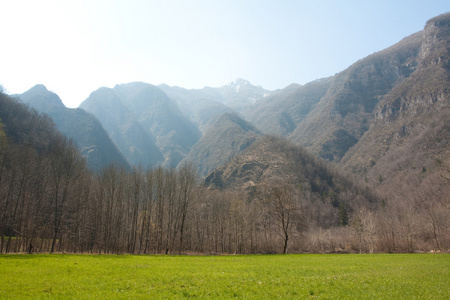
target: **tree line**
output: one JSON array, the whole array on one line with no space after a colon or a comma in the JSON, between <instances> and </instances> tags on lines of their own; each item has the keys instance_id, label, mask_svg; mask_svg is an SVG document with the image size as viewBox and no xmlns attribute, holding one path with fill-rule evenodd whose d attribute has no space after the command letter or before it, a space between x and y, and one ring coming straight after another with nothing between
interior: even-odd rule
<instances>
[{"instance_id":1,"label":"tree line","mask_svg":"<svg viewBox=\"0 0 450 300\"><path fill-rule=\"evenodd\" d=\"M342 191L339 195L311 193L294 182L278 181L258 183L251 190L219 189L205 186L192 165L186 163L177 169L158 168L148 169L135 168L131 170L112 165L98 172L91 172L74 144L56 131L48 118L11 100L2 94L0 104L0 181L0 253L20 252L119 253L142 254L223 254L248 253L329 252L404 252L450 249L450 235L449 208L445 201L426 201L426 194L423 201L393 200L385 199L376 204L368 202L361 193Z\"/></svg>"}]
</instances>

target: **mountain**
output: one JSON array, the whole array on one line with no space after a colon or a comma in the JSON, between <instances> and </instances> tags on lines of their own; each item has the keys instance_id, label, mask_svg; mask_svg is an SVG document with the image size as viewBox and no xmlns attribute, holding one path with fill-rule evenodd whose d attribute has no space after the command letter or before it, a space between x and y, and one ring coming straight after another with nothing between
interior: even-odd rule
<instances>
[{"instance_id":1,"label":"mountain","mask_svg":"<svg viewBox=\"0 0 450 300\"><path fill-rule=\"evenodd\" d=\"M383 51L371 55L357 62L342 72L333 77L329 88L311 112L291 134L289 139L302 144L311 149L321 157L329 160L338 162L352 146L356 144L375 119L375 112L380 101L398 84L410 76L415 67L414 59L417 55L420 46L421 34L415 34L406 38L394 46Z\"/></svg>"},{"instance_id":2,"label":"mountain","mask_svg":"<svg viewBox=\"0 0 450 300\"><path fill-rule=\"evenodd\" d=\"M368 129L356 145L347 152L338 165L342 168L364 178L384 196L394 195L418 199L438 199L450 201L450 122L450 12L432 19L428 21L423 32L416 35L420 43L414 49L415 55L410 62L412 72L409 76L394 86L380 101L374 111L373 119Z\"/></svg>"},{"instance_id":3,"label":"mountain","mask_svg":"<svg viewBox=\"0 0 450 300\"><path fill-rule=\"evenodd\" d=\"M206 185L213 185L219 188L228 188L249 189L258 183L270 181L274 182L278 181L295 182L305 184L314 192L321 194L329 191L333 184L331 176L323 163L302 147L295 145L291 142L281 137L262 135L240 154L236 156L229 162L211 172L205 179Z\"/></svg>"},{"instance_id":4,"label":"mountain","mask_svg":"<svg viewBox=\"0 0 450 300\"><path fill-rule=\"evenodd\" d=\"M259 86L252 85L249 81L242 79L238 79L221 87L206 87L202 89L192 89L190 90L178 87L171 87L164 85L159 86L168 96L176 101L186 116L199 127L202 131L207 127L207 123L224 113L229 112L241 112L250 108L253 104L267 96L272 92L266 90Z\"/></svg>"},{"instance_id":5,"label":"mountain","mask_svg":"<svg viewBox=\"0 0 450 300\"><path fill-rule=\"evenodd\" d=\"M147 166L155 166L160 164L175 167L190 150L192 146L200 137L200 133L197 127L184 116L174 100L170 99L162 90L155 86L139 82L117 85L113 89L107 88L102 88L92 93L80 106L93 114L98 118L130 162L135 165L140 164Z\"/></svg>"},{"instance_id":6,"label":"mountain","mask_svg":"<svg viewBox=\"0 0 450 300\"><path fill-rule=\"evenodd\" d=\"M4 150L5 145L18 145L26 151L27 146L33 149L39 154L48 152L49 145L52 141L62 137L62 135L57 129L51 118L32 109L22 103L17 99L0 92L0 136L2 137L0 150ZM4 160L4 153L1 153Z\"/></svg>"},{"instance_id":7,"label":"mountain","mask_svg":"<svg viewBox=\"0 0 450 300\"><path fill-rule=\"evenodd\" d=\"M295 84L290 85L284 89L273 92L268 96L260 100L253 106L243 111L243 115L265 133L275 135L288 136L293 132L300 122L304 120L324 95L328 89L331 83L331 79L327 79L317 80L302 86Z\"/></svg>"},{"instance_id":8,"label":"mountain","mask_svg":"<svg viewBox=\"0 0 450 300\"><path fill-rule=\"evenodd\" d=\"M228 162L229 160L252 144L262 133L250 123L244 120L236 113L224 113L212 122L199 141L194 145L189 153L184 160L193 163L198 169L199 174L204 176L214 169Z\"/></svg>"},{"instance_id":9,"label":"mountain","mask_svg":"<svg viewBox=\"0 0 450 300\"><path fill-rule=\"evenodd\" d=\"M113 88L101 88L93 93L79 106L97 117L129 164L149 167L161 165L175 167L182 161L191 161L198 165L201 173L205 175L248 148L262 134L280 135L305 148L316 156L334 163L336 167L357 177L386 197L406 195L417 189L431 194L440 195L447 190L449 175L449 78L449 35L450 13L429 20L423 30L407 37L390 47L359 60L338 74L302 85L293 84L281 90L268 91L240 78L222 87L189 90L165 85L155 86L139 82L117 85ZM62 107L61 99L53 97L45 102L46 110Z\"/></svg>"},{"instance_id":10,"label":"mountain","mask_svg":"<svg viewBox=\"0 0 450 300\"><path fill-rule=\"evenodd\" d=\"M206 87L200 91L205 94L215 98L220 102L234 109L239 112L248 107L256 102L260 99L270 94L270 91L264 89L260 86L256 86L252 85L249 81L239 78L232 82L231 82L224 86L218 88Z\"/></svg>"},{"instance_id":11,"label":"mountain","mask_svg":"<svg viewBox=\"0 0 450 300\"><path fill-rule=\"evenodd\" d=\"M243 112L245 117L265 133L281 135L298 144L302 145L318 156L335 163L341 168L368 182L384 195L415 189L419 185L423 187L431 182L437 183L435 188L442 194L441 186L448 184L449 156L448 151L449 131L449 53L450 37L449 33L450 13L446 13L428 21L423 31L411 35L392 46L358 61L345 70L331 77L318 80L302 86L290 86L256 102L250 109Z\"/></svg>"},{"instance_id":12,"label":"mountain","mask_svg":"<svg viewBox=\"0 0 450 300\"><path fill-rule=\"evenodd\" d=\"M110 136L130 165L141 165L146 167L158 165L162 163L164 159L162 154L155 143L155 137L146 132L135 119L134 115L122 102L118 95L112 89L106 88L100 88L92 93L80 106L82 108L96 116Z\"/></svg>"},{"instance_id":13,"label":"mountain","mask_svg":"<svg viewBox=\"0 0 450 300\"><path fill-rule=\"evenodd\" d=\"M221 102L220 101L220 97L203 93L203 90L190 90L178 87L170 87L167 85L161 85L159 86L170 98L175 100L185 116L199 128L199 130L203 132L208 126L207 125L210 120L213 120L224 113L230 112L231 113L236 111Z\"/></svg>"},{"instance_id":14,"label":"mountain","mask_svg":"<svg viewBox=\"0 0 450 300\"><path fill-rule=\"evenodd\" d=\"M377 206L378 199L368 191L358 186L350 179L335 170L330 163L318 158L304 148L294 144L284 138L273 136L261 136L247 148L227 163L211 172L205 179L205 186L222 189L246 190L250 198L254 197L263 186L285 184L295 186L303 196L303 209L308 210L310 219L319 224L327 224L331 226L345 225L346 220L343 221L341 212L346 209L346 213L359 206Z\"/></svg>"},{"instance_id":15,"label":"mountain","mask_svg":"<svg viewBox=\"0 0 450 300\"><path fill-rule=\"evenodd\" d=\"M356 144L375 118L375 112L378 102L391 91L394 86L406 78L413 72L414 64L412 60L417 55L420 45L421 33L408 37L395 46L367 57L357 62L345 70L332 77L321 79L296 88L289 87L261 101L257 102L251 111L244 115L265 133L278 134L285 136L297 143L301 144L311 150L319 156L331 161L339 161L352 146Z\"/></svg>"},{"instance_id":16,"label":"mountain","mask_svg":"<svg viewBox=\"0 0 450 300\"><path fill-rule=\"evenodd\" d=\"M22 94L13 96L18 98L38 111L47 114L54 122L61 133L70 138L74 141L83 157L85 157L90 168L96 170L98 170L112 163L128 167L127 163L106 132L95 117L81 109L74 109L66 108L59 97L55 93L48 91L44 85L37 85Z\"/></svg>"}]
</instances>

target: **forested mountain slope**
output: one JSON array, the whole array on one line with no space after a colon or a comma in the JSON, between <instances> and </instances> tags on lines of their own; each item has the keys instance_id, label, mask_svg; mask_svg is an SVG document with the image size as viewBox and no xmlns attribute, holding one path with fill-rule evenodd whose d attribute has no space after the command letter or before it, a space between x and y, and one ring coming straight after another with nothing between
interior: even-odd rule
<instances>
[{"instance_id":1,"label":"forested mountain slope","mask_svg":"<svg viewBox=\"0 0 450 300\"><path fill-rule=\"evenodd\" d=\"M46 241L48 251L53 252L60 233L70 223L77 223L74 219L64 218L69 198L80 199L86 185L84 181L92 174L87 170L85 161L74 144L57 130L55 125L48 115L39 113L5 94L0 92L0 252L21 252L26 248L30 253L36 244L42 244Z\"/></svg>"},{"instance_id":2,"label":"forested mountain slope","mask_svg":"<svg viewBox=\"0 0 450 300\"><path fill-rule=\"evenodd\" d=\"M57 129L50 117L26 106L25 104L21 103L16 99L1 92L0 95L0 119L2 123L2 129L7 139L6 142L11 145L17 145L23 147L30 147L35 151L39 153L46 153L49 149L49 145L53 140L63 137Z\"/></svg>"},{"instance_id":3,"label":"forested mountain slope","mask_svg":"<svg viewBox=\"0 0 450 300\"><path fill-rule=\"evenodd\" d=\"M428 20L424 30L405 38L394 46L366 57L338 74L300 86L295 84L270 93L241 79L225 87L194 90L137 83L118 85L113 88L100 88L80 105L95 115L130 164L143 167L128 169L113 165L92 173L73 143L59 132L50 117L26 106L0 92L0 252L64 252L148 254L189 253L381 252L448 251L450 247L450 113L449 85L450 13ZM56 123L78 129L82 141L89 136L81 125L92 121L83 110L65 110L58 96L37 85L27 102L41 111L58 112L54 118ZM197 168L205 178L196 177ZM74 122L66 113L74 114Z\"/></svg>"},{"instance_id":4,"label":"forested mountain slope","mask_svg":"<svg viewBox=\"0 0 450 300\"><path fill-rule=\"evenodd\" d=\"M319 159L302 147L294 144L284 138L272 136L261 136L240 154L236 156L228 163L214 170L204 179L207 186L226 189L246 190L250 198L255 196L262 189L266 186L277 186L296 187L304 204L310 211L309 217L311 222L322 227L342 225L348 221L343 219L344 215L359 207L377 207L377 198L368 191L355 184L352 180L341 174L328 162Z\"/></svg>"},{"instance_id":5,"label":"forested mountain slope","mask_svg":"<svg viewBox=\"0 0 450 300\"><path fill-rule=\"evenodd\" d=\"M200 175L205 176L214 169L228 162L229 160L252 144L262 133L250 123L244 120L237 113L225 113L213 121L198 142L194 145L189 153L183 161L190 162L196 166Z\"/></svg>"},{"instance_id":6,"label":"forested mountain slope","mask_svg":"<svg viewBox=\"0 0 450 300\"><path fill-rule=\"evenodd\" d=\"M102 125L109 134L111 138L116 144L122 153L126 158L130 165L136 165L140 164L146 167L154 166L163 162L163 156L159 149L155 144L155 137L146 132L135 119L131 111L123 104L121 100L111 89L105 88L100 88L92 93L80 106L82 108L94 114L100 121Z\"/></svg>"}]
</instances>

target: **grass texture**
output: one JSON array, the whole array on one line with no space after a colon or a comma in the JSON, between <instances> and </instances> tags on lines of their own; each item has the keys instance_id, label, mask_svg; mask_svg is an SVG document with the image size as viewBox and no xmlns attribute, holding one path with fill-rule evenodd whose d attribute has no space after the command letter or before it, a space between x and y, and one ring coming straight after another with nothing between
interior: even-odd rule
<instances>
[{"instance_id":1,"label":"grass texture","mask_svg":"<svg viewBox=\"0 0 450 300\"><path fill-rule=\"evenodd\" d=\"M193 256L143 256L121 255L19 255L12 255L0 255L0 299L178 299L182 298L217 299L228 299L232 298L245 299L306 299L311 298L332 299L450 299L450 254L424 254L320 255L313 254L283 255Z\"/></svg>"}]
</instances>

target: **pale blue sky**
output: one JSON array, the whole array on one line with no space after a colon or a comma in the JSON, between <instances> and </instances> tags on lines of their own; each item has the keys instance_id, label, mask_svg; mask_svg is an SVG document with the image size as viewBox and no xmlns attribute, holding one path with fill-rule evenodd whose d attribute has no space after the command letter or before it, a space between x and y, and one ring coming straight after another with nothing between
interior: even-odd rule
<instances>
[{"instance_id":1,"label":"pale blue sky","mask_svg":"<svg viewBox=\"0 0 450 300\"><path fill-rule=\"evenodd\" d=\"M302 84L340 72L359 59L392 45L407 36L423 29L426 20L450 10L450 0L354 1L286 1L227 0L151 1L113 0L95 1L1 0L0 34L2 44L0 51L0 83L8 93L21 93L39 83L58 94L67 106L76 107L93 91L102 86L112 87L118 83L142 81L157 85L163 83L189 88L214 87L222 86L239 77L270 90L282 88L294 82Z\"/></svg>"}]
</instances>

